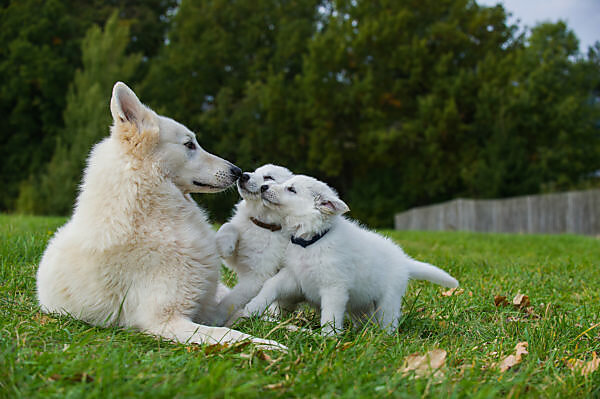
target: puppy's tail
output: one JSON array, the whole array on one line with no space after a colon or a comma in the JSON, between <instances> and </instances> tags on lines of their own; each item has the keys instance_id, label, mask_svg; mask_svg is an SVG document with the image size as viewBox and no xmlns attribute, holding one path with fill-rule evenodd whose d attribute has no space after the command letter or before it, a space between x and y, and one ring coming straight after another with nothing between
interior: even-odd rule
<instances>
[{"instance_id":1,"label":"puppy's tail","mask_svg":"<svg viewBox=\"0 0 600 399\"><path fill-rule=\"evenodd\" d=\"M458 287L458 281L446 272L435 266L422 262L410 259L409 268L409 275L410 279L425 280L447 287L452 288Z\"/></svg>"}]
</instances>

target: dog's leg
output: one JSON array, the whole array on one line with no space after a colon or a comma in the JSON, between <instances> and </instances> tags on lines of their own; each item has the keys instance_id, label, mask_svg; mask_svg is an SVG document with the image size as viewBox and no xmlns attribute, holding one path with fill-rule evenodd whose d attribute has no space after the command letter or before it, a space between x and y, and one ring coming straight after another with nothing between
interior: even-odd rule
<instances>
[{"instance_id":1,"label":"dog's leg","mask_svg":"<svg viewBox=\"0 0 600 399\"><path fill-rule=\"evenodd\" d=\"M234 253L237 246L238 241L239 237L239 232L232 223L226 223L216 232L216 240L217 250L220 256L224 258L231 257Z\"/></svg>"},{"instance_id":2,"label":"dog's leg","mask_svg":"<svg viewBox=\"0 0 600 399\"><path fill-rule=\"evenodd\" d=\"M288 268L284 268L277 273L277 274L266 281L257 296L246 305L241 316L246 317L253 315L261 315L276 299L298 295L299 289L296 279L292 272Z\"/></svg>"},{"instance_id":3,"label":"dog's leg","mask_svg":"<svg viewBox=\"0 0 600 399\"><path fill-rule=\"evenodd\" d=\"M161 325L143 329L148 333L181 343L214 344L230 344L244 341L248 341L257 345L262 349L273 350L284 350L288 349L275 341L256 338L238 331L223 327L211 327L197 324L188 319L183 316L177 316L172 318L167 322Z\"/></svg>"},{"instance_id":4,"label":"dog's leg","mask_svg":"<svg viewBox=\"0 0 600 399\"><path fill-rule=\"evenodd\" d=\"M380 302L376 312L376 316L378 323L378 325L390 334L395 333L398 327L400 316L401 318L401 308L403 293L403 291L391 290L386 293Z\"/></svg>"},{"instance_id":5,"label":"dog's leg","mask_svg":"<svg viewBox=\"0 0 600 399\"><path fill-rule=\"evenodd\" d=\"M260 290L264 282L262 279L245 276L240 278L238 284L221 300L217 307L217 315L214 321L216 325L222 325L234 315L239 309L247 304Z\"/></svg>"},{"instance_id":6,"label":"dog's leg","mask_svg":"<svg viewBox=\"0 0 600 399\"><path fill-rule=\"evenodd\" d=\"M223 283L219 282L217 286L216 292L215 295L215 299L217 303L223 300L226 296L230 294L232 290Z\"/></svg>"},{"instance_id":7,"label":"dog's leg","mask_svg":"<svg viewBox=\"0 0 600 399\"><path fill-rule=\"evenodd\" d=\"M329 287L321 291L321 322L322 332L324 335L331 336L343 331L344 316L349 296L347 291L343 289L334 287Z\"/></svg>"}]
</instances>

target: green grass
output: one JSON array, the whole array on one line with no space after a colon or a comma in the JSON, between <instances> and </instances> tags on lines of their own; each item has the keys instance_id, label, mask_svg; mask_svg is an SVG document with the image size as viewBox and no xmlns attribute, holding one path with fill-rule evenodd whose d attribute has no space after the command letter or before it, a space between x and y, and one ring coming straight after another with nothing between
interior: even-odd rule
<instances>
[{"instance_id":1,"label":"green grass","mask_svg":"<svg viewBox=\"0 0 600 399\"><path fill-rule=\"evenodd\" d=\"M249 346L222 349L174 344L129 330L97 328L70 318L41 315L35 297L35 270L47 241L64 219L0 215L0 396L5 397L226 397L460 397L600 397L600 370L585 377L567 368L567 359L591 360L593 350L600 353L600 326L583 333L600 322L600 240L590 237L505 235L450 232L386 232L416 258L439 265L457 277L465 291L461 296L441 297L442 288L426 282L411 282L404 304L405 317L397 334L390 337L370 327L358 331L350 330L337 340L314 334L286 331L267 321L249 320L237 325L240 330L261 337L269 336L290 347L289 353L260 353ZM440 383L430 378L413 378L400 372L406 355L423 352L440 347L449 353ZM495 307L494 295L504 295L511 299L517 292L528 295L538 319L511 307ZM503 374L493 365L512 352L519 341L528 341L529 352L520 364ZM318 323L313 313L305 311L291 321L312 328Z\"/></svg>"}]
</instances>

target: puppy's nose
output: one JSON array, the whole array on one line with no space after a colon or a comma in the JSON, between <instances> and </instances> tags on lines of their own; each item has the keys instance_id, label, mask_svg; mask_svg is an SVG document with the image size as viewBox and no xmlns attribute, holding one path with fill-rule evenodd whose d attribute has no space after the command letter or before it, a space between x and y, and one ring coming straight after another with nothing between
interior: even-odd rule
<instances>
[{"instance_id":1,"label":"puppy's nose","mask_svg":"<svg viewBox=\"0 0 600 399\"><path fill-rule=\"evenodd\" d=\"M241 183L242 182L246 182L250 179L250 175L247 173L243 173L240 178Z\"/></svg>"},{"instance_id":2,"label":"puppy's nose","mask_svg":"<svg viewBox=\"0 0 600 399\"><path fill-rule=\"evenodd\" d=\"M267 185L262 185L261 188L261 192L264 192L268 190L269 186Z\"/></svg>"},{"instance_id":3,"label":"puppy's nose","mask_svg":"<svg viewBox=\"0 0 600 399\"><path fill-rule=\"evenodd\" d=\"M234 165L231 165L230 170L231 173L234 177L239 178L242 174L242 170L238 167Z\"/></svg>"}]
</instances>

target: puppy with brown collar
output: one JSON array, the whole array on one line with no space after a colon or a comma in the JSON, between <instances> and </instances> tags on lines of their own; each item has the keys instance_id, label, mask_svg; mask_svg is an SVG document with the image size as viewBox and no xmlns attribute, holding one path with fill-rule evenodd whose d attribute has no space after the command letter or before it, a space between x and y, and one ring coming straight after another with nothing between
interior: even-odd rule
<instances>
[{"instance_id":1,"label":"puppy with brown collar","mask_svg":"<svg viewBox=\"0 0 600 399\"><path fill-rule=\"evenodd\" d=\"M282 258L290 237L282 229L280 217L278 213L267 207L262 202L260 189L264 184L275 183L283 183L294 175L286 168L279 166L268 164L260 167L253 172L244 172L237 183L238 191L242 199L236 206L236 212L229 222L224 224L217 233L217 249L227 267L231 270L236 272L238 280L237 284L226 297L221 300L217 308L217 316L214 321L216 325L230 324L236 319L231 317L247 304L261 289L265 281L275 275L282 266Z\"/></svg>"}]
</instances>

